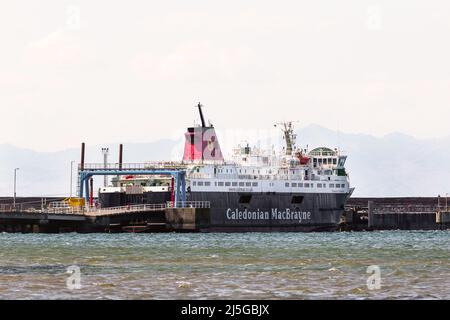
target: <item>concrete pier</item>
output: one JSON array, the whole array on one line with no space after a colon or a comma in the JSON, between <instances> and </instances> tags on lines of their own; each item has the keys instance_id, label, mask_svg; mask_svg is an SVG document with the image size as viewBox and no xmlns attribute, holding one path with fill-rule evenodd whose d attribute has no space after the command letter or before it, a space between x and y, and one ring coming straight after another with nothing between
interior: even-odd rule
<instances>
[{"instance_id":1,"label":"concrete pier","mask_svg":"<svg viewBox=\"0 0 450 320\"><path fill-rule=\"evenodd\" d=\"M343 221L340 226L340 230L350 231L351 230L436 230L450 229L450 214L442 209L439 204L439 197L434 198L352 198L348 201Z\"/></svg>"},{"instance_id":2,"label":"concrete pier","mask_svg":"<svg viewBox=\"0 0 450 320\"><path fill-rule=\"evenodd\" d=\"M209 225L209 210L208 205L204 204L191 205L187 207L172 208L164 204L156 205L129 206L117 208L82 210L78 211L74 210L20 211L0 211L0 232L43 233L62 233L66 232L93 233L148 232L198 232Z\"/></svg>"}]
</instances>

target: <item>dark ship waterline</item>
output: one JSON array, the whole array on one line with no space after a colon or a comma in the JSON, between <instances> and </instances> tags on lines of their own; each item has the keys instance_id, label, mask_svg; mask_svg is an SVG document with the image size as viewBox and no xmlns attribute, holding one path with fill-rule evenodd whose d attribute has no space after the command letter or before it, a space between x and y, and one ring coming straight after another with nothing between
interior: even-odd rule
<instances>
[{"instance_id":1,"label":"dark ship waterline","mask_svg":"<svg viewBox=\"0 0 450 320\"><path fill-rule=\"evenodd\" d=\"M286 146L278 153L273 150L263 150L246 146L237 148L229 161L224 159L214 127L205 123L201 105L198 105L201 124L195 127L189 127L185 135L185 144L183 160L176 166L185 168L187 183L187 201L206 201L210 203L210 224L206 231L217 232L262 232L333 231L337 229L347 200L353 191L345 167L346 156L335 150L323 147L310 151L296 147L296 137L291 123L278 124L282 129ZM135 204L155 204L173 201L173 182L170 177L140 176L122 176L114 179L112 187L102 187L99 192L99 200L102 207L124 206Z\"/></svg>"}]
</instances>

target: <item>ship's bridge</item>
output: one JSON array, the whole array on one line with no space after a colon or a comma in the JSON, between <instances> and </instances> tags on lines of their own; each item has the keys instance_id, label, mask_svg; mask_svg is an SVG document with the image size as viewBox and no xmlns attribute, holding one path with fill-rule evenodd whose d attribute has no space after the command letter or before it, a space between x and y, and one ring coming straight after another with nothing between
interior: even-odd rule
<instances>
[{"instance_id":1,"label":"ship's bridge","mask_svg":"<svg viewBox=\"0 0 450 320\"><path fill-rule=\"evenodd\" d=\"M318 147L309 152L309 156L313 159L313 167L316 168L333 169L337 167L343 167L345 162L346 156L339 156L337 149L333 150L329 148L325 147Z\"/></svg>"},{"instance_id":2,"label":"ship's bridge","mask_svg":"<svg viewBox=\"0 0 450 320\"><path fill-rule=\"evenodd\" d=\"M314 157L333 157L337 155L337 151L326 147L318 147L320 148L316 148L309 152L309 156Z\"/></svg>"}]
</instances>

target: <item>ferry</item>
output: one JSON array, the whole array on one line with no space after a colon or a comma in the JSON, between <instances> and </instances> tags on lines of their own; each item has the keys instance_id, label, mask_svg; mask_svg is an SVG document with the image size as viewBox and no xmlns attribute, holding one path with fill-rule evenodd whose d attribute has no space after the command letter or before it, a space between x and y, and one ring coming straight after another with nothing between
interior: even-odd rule
<instances>
[{"instance_id":1,"label":"ferry","mask_svg":"<svg viewBox=\"0 0 450 320\"><path fill-rule=\"evenodd\" d=\"M201 105L199 102L200 125L189 127L185 135L185 142L183 158L176 166L186 169L186 192L188 201L209 202L210 226L207 231L216 232L294 232L333 231L337 229L347 201L353 191L345 165L347 157L335 148L319 147L310 151L296 146L296 137L292 121L275 125L281 127L285 145L280 151L253 148L249 145L239 146L234 150L231 159L225 161L214 126L210 124L206 125ZM173 201L173 183L170 177L160 176L120 176L113 179L111 187L102 187L99 191L99 199L101 207L110 207L137 204L153 204Z\"/></svg>"}]
</instances>

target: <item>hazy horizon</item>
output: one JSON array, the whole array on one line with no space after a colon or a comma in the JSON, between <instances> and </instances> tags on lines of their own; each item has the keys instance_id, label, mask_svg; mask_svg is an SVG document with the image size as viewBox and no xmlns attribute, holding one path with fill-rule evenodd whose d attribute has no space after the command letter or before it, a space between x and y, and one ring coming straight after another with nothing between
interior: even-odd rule
<instances>
[{"instance_id":1,"label":"hazy horizon","mask_svg":"<svg viewBox=\"0 0 450 320\"><path fill-rule=\"evenodd\" d=\"M315 123L324 127L349 133L362 133L380 137L395 131L423 139L449 136L450 98L450 46L446 40L450 30L450 3L442 0L421 1L417 0L348 0L346 4L321 1L280 1L275 7L271 1L229 1L221 3L198 0L187 3L177 0L164 3L138 0L131 4L125 1L47 0L36 2L19 0L0 5L0 71L0 105L4 113L0 134L0 143L42 151L61 150L78 147L82 140L94 145L112 142L137 143L170 138L198 118L194 105L200 101L204 104L206 117L218 128L264 129L281 120L299 121L302 127Z\"/></svg>"},{"instance_id":2,"label":"hazy horizon","mask_svg":"<svg viewBox=\"0 0 450 320\"><path fill-rule=\"evenodd\" d=\"M0 144L19 149L40 153L57 153L75 149L80 150L82 142L86 143L86 147L118 146L119 144L130 145L136 144L157 143L165 140L175 142L184 143L184 132L186 128L179 128L173 130L167 137L157 138L152 140L132 141L108 141L98 142L87 140L81 141L76 145L52 149L50 145L48 149L41 150L32 147L24 147L6 142ZM282 136L278 129L268 128L254 128L249 129L243 128L219 128L215 127L219 140L221 144L225 143L228 147L237 146L242 143L247 142L254 145L258 145L258 136L262 133L267 135L262 138L277 139L277 143L281 143ZM316 127L332 132L336 134L362 136L379 139L389 138L393 136L399 135L414 139L420 142L424 142L438 140L444 140L450 138L450 133L449 135L433 137L417 137L413 135L398 131L393 131L380 135L376 135L363 132L348 132L334 128L329 128L316 123L312 123L302 126L296 126L294 130L299 131ZM302 141L300 135L297 145L299 146L308 144L308 141ZM231 134L233 135L231 141L225 141ZM332 148L339 147L331 144L325 146Z\"/></svg>"}]
</instances>

